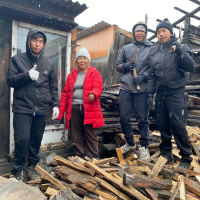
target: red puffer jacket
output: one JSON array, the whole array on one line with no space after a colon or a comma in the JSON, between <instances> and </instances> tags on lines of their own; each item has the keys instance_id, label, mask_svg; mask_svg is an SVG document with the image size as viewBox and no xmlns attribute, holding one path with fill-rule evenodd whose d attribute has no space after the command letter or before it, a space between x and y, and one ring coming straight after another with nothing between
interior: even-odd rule
<instances>
[{"instance_id":1,"label":"red puffer jacket","mask_svg":"<svg viewBox=\"0 0 200 200\"><path fill-rule=\"evenodd\" d=\"M94 129L95 128L96 128L104 126L104 122L103 117L99 100L99 98L102 92L103 86L102 79L100 73L94 68L96 67L91 66L87 72L84 80L83 87L83 96L84 118L84 124L92 124ZM73 95L73 91L74 85L76 81L78 73L78 69L72 69L72 73L69 74L66 81L65 86L62 92L61 98L60 100L59 115L57 119L62 119L64 113L66 112L66 117L65 115L66 122L66 126L65 124L67 131L69 128L69 122L71 118L72 106ZM90 91L95 97L94 101L90 101L88 97Z\"/></svg>"}]
</instances>

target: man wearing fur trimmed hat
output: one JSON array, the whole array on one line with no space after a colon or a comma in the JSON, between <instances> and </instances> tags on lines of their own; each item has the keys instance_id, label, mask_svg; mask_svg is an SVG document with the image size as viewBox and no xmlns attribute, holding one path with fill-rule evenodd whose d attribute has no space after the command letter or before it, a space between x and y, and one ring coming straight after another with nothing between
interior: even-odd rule
<instances>
[{"instance_id":1,"label":"man wearing fur trimmed hat","mask_svg":"<svg viewBox=\"0 0 200 200\"><path fill-rule=\"evenodd\" d=\"M121 147L122 152L123 154L131 150L136 149L136 145L134 142L133 129L131 124L132 112L134 108L135 115L138 122L138 126L140 135L140 145L139 149L140 155L140 159L145 161L149 161L149 151L147 147L149 143L148 139L149 131L148 106L147 102L148 98L147 89L147 83L149 71L149 56L153 43L147 40L147 35L148 29L147 25L143 22L139 22L134 25L132 30L133 34L133 42L127 45L122 48L116 66L118 72L123 73L121 80L121 86L119 98L119 105L120 119L121 127L126 139L127 143ZM137 61L133 62L128 61L135 53ZM137 77L133 78L133 70L136 70L137 74ZM140 91L135 87L140 86Z\"/></svg>"}]
</instances>

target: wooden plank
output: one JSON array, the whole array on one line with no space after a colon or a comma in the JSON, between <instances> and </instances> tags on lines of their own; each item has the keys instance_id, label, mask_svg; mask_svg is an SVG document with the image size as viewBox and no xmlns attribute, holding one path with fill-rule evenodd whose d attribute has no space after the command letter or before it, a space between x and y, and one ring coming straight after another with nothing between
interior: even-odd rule
<instances>
[{"instance_id":1,"label":"wooden plank","mask_svg":"<svg viewBox=\"0 0 200 200\"><path fill-rule=\"evenodd\" d=\"M116 150L119 162L121 163L119 164L123 164L126 165L122 152L121 148L116 148Z\"/></svg>"},{"instance_id":2,"label":"wooden plank","mask_svg":"<svg viewBox=\"0 0 200 200\"><path fill-rule=\"evenodd\" d=\"M184 178L185 177L181 176L180 175L179 180L174 190L170 199L168 200L174 200L175 198L178 193L179 189L182 184L184 180Z\"/></svg>"},{"instance_id":3,"label":"wooden plank","mask_svg":"<svg viewBox=\"0 0 200 200\"><path fill-rule=\"evenodd\" d=\"M194 167L193 171L194 169L194 172L196 172L200 173L200 168L198 167ZM198 181L200 182L200 176L198 175L195 176Z\"/></svg>"},{"instance_id":4,"label":"wooden plank","mask_svg":"<svg viewBox=\"0 0 200 200\"><path fill-rule=\"evenodd\" d=\"M49 187L48 187L45 193L45 196L49 197L52 196L56 195L59 191L53 188Z\"/></svg>"},{"instance_id":5,"label":"wooden plank","mask_svg":"<svg viewBox=\"0 0 200 200\"><path fill-rule=\"evenodd\" d=\"M122 181L120 181L116 178L107 173L103 170L101 169L97 166L89 162L85 162L84 165L85 166L90 168L93 169L104 178L120 188L122 190L130 196L131 196L140 200L146 200L150 199L146 197L134 188L135 187L125 186L123 185Z\"/></svg>"},{"instance_id":6,"label":"wooden plank","mask_svg":"<svg viewBox=\"0 0 200 200\"><path fill-rule=\"evenodd\" d=\"M188 170L176 167L175 169L174 167L174 171L182 174L186 174L190 176L199 176L200 174L199 172L191 171L193 170Z\"/></svg>"},{"instance_id":7,"label":"wooden plank","mask_svg":"<svg viewBox=\"0 0 200 200\"><path fill-rule=\"evenodd\" d=\"M161 199L168 199L166 200L170 199L171 195L172 197L172 193L166 190L154 190L158 195L158 197L156 198ZM180 200L180 198L178 194L174 199L175 200Z\"/></svg>"},{"instance_id":8,"label":"wooden plank","mask_svg":"<svg viewBox=\"0 0 200 200\"><path fill-rule=\"evenodd\" d=\"M188 178L185 178L184 181L185 181L185 185L186 189L190 191L199 197L200 197L200 185ZM176 175L172 178L175 179L177 182L178 180L178 176Z\"/></svg>"},{"instance_id":9,"label":"wooden plank","mask_svg":"<svg viewBox=\"0 0 200 200\"><path fill-rule=\"evenodd\" d=\"M102 159L96 162L95 165L99 166L107 163L116 161L118 160L114 157L110 158L108 158Z\"/></svg>"},{"instance_id":10,"label":"wooden plank","mask_svg":"<svg viewBox=\"0 0 200 200\"><path fill-rule=\"evenodd\" d=\"M155 196L155 192L154 192L150 189L145 189L150 196L151 196L152 200L158 200L156 194Z\"/></svg>"},{"instance_id":11,"label":"wooden plank","mask_svg":"<svg viewBox=\"0 0 200 200\"><path fill-rule=\"evenodd\" d=\"M160 156L158 160L152 170L150 174L149 173L149 177L151 177L156 178L164 166L167 162L167 159L162 156Z\"/></svg>"},{"instance_id":12,"label":"wooden plank","mask_svg":"<svg viewBox=\"0 0 200 200\"><path fill-rule=\"evenodd\" d=\"M136 154L134 154L125 159L125 161L129 161L128 160L132 161L133 159L137 159L138 158Z\"/></svg>"},{"instance_id":13,"label":"wooden plank","mask_svg":"<svg viewBox=\"0 0 200 200\"><path fill-rule=\"evenodd\" d=\"M94 176L95 172L94 170L91 170L80 165L72 161L67 160L59 156L57 156L53 159L56 160L61 166L61 164L64 165L68 166L77 170L80 171L90 174L92 176Z\"/></svg>"},{"instance_id":14,"label":"wooden plank","mask_svg":"<svg viewBox=\"0 0 200 200\"><path fill-rule=\"evenodd\" d=\"M190 33L195 35L200 36L200 28L193 25L190 25Z\"/></svg>"},{"instance_id":15,"label":"wooden plank","mask_svg":"<svg viewBox=\"0 0 200 200\"><path fill-rule=\"evenodd\" d=\"M59 180L56 179L43 169L39 166L37 165L36 165L35 169L40 175L41 173L41 176L45 177L45 179L49 181L51 183L56 186L60 189L63 190L61 189L66 189L66 187L61 184Z\"/></svg>"},{"instance_id":16,"label":"wooden plank","mask_svg":"<svg viewBox=\"0 0 200 200\"><path fill-rule=\"evenodd\" d=\"M159 151L156 152L156 153L151 156L150 157L150 162L154 159L158 157L159 156L161 152Z\"/></svg>"},{"instance_id":17,"label":"wooden plank","mask_svg":"<svg viewBox=\"0 0 200 200\"><path fill-rule=\"evenodd\" d=\"M103 197L103 198L111 200L117 200L117 197L115 197L106 193L101 191L97 189L93 192L96 194Z\"/></svg>"},{"instance_id":18,"label":"wooden plank","mask_svg":"<svg viewBox=\"0 0 200 200\"><path fill-rule=\"evenodd\" d=\"M128 197L128 196L117 189L102 179L101 179L97 177L94 178L101 182L101 185L115 194L122 199L130 200L133 198Z\"/></svg>"},{"instance_id":19,"label":"wooden plank","mask_svg":"<svg viewBox=\"0 0 200 200\"><path fill-rule=\"evenodd\" d=\"M128 167L134 171L138 171L145 172L148 176L151 172L151 169L147 166L130 166L131 167Z\"/></svg>"},{"instance_id":20,"label":"wooden plank","mask_svg":"<svg viewBox=\"0 0 200 200\"><path fill-rule=\"evenodd\" d=\"M196 156L198 156L198 157L200 161L200 153L196 144L197 143L191 143L192 147L193 150Z\"/></svg>"},{"instance_id":21,"label":"wooden plank","mask_svg":"<svg viewBox=\"0 0 200 200\"><path fill-rule=\"evenodd\" d=\"M179 189L180 199L182 200L186 200L186 191L185 186L184 177L180 176L178 178L179 182L181 178L182 179L183 179L181 184L180 185Z\"/></svg>"}]
</instances>

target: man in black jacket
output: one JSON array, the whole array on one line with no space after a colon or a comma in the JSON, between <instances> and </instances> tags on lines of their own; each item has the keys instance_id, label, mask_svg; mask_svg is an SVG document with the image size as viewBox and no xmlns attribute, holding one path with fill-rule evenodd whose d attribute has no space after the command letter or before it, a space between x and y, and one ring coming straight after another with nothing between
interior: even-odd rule
<instances>
[{"instance_id":1,"label":"man in black jacket","mask_svg":"<svg viewBox=\"0 0 200 200\"><path fill-rule=\"evenodd\" d=\"M121 127L126 139L127 143L121 147L122 152L123 154L131 150L135 150L136 146L134 142L133 131L131 123L132 114L134 105L135 116L138 122L138 126L140 135L140 145L139 149L140 155L140 159L145 161L149 161L149 155L148 146L149 142L148 140L149 130L148 107L148 103L147 82L149 71L149 56L153 43L146 39L148 30L148 28L144 22L139 22L134 25L132 30L133 34L133 42L127 45L122 48L118 59L116 67L119 73L123 73L121 80L121 86L119 98L119 105L120 119ZM135 55L136 58L135 62L130 62L130 59ZM137 77L133 78L133 68L137 73ZM140 90L135 89L139 84Z\"/></svg>"},{"instance_id":2,"label":"man in black jacket","mask_svg":"<svg viewBox=\"0 0 200 200\"><path fill-rule=\"evenodd\" d=\"M55 119L59 113L58 107L59 107L57 74L55 70L53 61L43 55L44 53L44 48L47 41L46 35L42 31L33 29L28 32L26 47L26 52L24 53L18 54L11 58L11 59L6 78L9 86L14 88L14 95L13 108L12 110L14 114L13 119L14 134L15 144L15 148L12 174L13 172L15 178L19 180L23 180L23 170L26 160L26 155L28 160L27 175L31 181L40 177L34 169L39 160L39 152L46 122L46 116L48 112L49 105L53 106L53 114L52 119Z\"/></svg>"},{"instance_id":3,"label":"man in black jacket","mask_svg":"<svg viewBox=\"0 0 200 200\"><path fill-rule=\"evenodd\" d=\"M187 120L187 104L185 94L185 87L188 81L187 72L191 72L195 70L196 64L193 56L188 46L184 44L180 44L173 36L173 29L171 23L166 18L162 22L157 25L156 30L158 41L155 46L150 55L150 70L148 84L148 89L149 95L148 101L151 108L153 107L153 96L156 91L156 101L155 105L156 109L156 121L158 129L160 132L162 141L160 145L161 153L163 157L167 158L168 162L167 164L172 164L174 160L171 150L172 150L172 145L171 140L173 135L178 147L180 150L180 154L182 158L178 167L180 168L189 169L192 158L190 157L191 153L191 147L188 135L186 128ZM171 47L175 45L177 47L175 52L171 52Z\"/></svg>"}]
</instances>

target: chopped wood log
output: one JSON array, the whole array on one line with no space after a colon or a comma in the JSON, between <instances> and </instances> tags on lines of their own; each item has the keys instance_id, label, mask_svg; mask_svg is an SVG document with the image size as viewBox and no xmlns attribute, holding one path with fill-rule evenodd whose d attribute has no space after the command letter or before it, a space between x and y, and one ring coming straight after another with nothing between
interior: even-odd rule
<instances>
[{"instance_id":1,"label":"chopped wood log","mask_svg":"<svg viewBox=\"0 0 200 200\"><path fill-rule=\"evenodd\" d=\"M130 200L133 198L128 197L128 196L117 189L105 181L97 177L95 177L97 180L101 182L101 185L115 194L122 199Z\"/></svg>"},{"instance_id":2,"label":"chopped wood log","mask_svg":"<svg viewBox=\"0 0 200 200\"><path fill-rule=\"evenodd\" d=\"M37 179L33 181L30 181L26 184L41 184L42 183L42 179Z\"/></svg>"},{"instance_id":3,"label":"chopped wood log","mask_svg":"<svg viewBox=\"0 0 200 200\"><path fill-rule=\"evenodd\" d=\"M49 187L48 187L45 193L45 196L49 197L52 196L56 195L59 191L53 188Z\"/></svg>"},{"instance_id":4,"label":"chopped wood log","mask_svg":"<svg viewBox=\"0 0 200 200\"><path fill-rule=\"evenodd\" d=\"M137 155L135 154L132 155L125 159L125 161L131 160L130 161L134 159L137 159Z\"/></svg>"},{"instance_id":5,"label":"chopped wood log","mask_svg":"<svg viewBox=\"0 0 200 200\"><path fill-rule=\"evenodd\" d=\"M55 169L56 174L59 174L57 175L63 179L61 180L66 180L70 181L77 186L78 186L82 187L91 192L92 192L99 186L100 182L98 181L93 177L88 174L76 170L67 166L57 166Z\"/></svg>"},{"instance_id":6,"label":"chopped wood log","mask_svg":"<svg viewBox=\"0 0 200 200\"><path fill-rule=\"evenodd\" d=\"M45 183L47 184L42 184L40 189L46 191L49 186L50 188L51 184L49 183Z\"/></svg>"},{"instance_id":7,"label":"chopped wood log","mask_svg":"<svg viewBox=\"0 0 200 200\"><path fill-rule=\"evenodd\" d=\"M165 176L169 179L171 179L174 175L174 171L166 168L163 168L160 173L161 174ZM137 162L139 165L148 166L151 170L154 166L154 164L144 161L140 160L137 160Z\"/></svg>"},{"instance_id":8,"label":"chopped wood log","mask_svg":"<svg viewBox=\"0 0 200 200\"><path fill-rule=\"evenodd\" d=\"M126 185L139 186L137 187L147 188L163 190L169 190L171 189L173 185L172 186L172 181L168 180L161 180L149 178L138 174L129 174L125 173L123 179L123 183Z\"/></svg>"},{"instance_id":9,"label":"chopped wood log","mask_svg":"<svg viewBox=\"0 0 200 200\"><path fill-rule=\"evenodd\" d=\"M124 160L124 159L121 148L116 148L116 150L118 158L120 164L122 164L126 165L125 161Z\"/></svg>"},{"instance_id":10,"label":"chopped wood log","mask_svg":"<svg viewBox=\"0 0 200 200\"><path fill-rule=\"evenodd\" d=\"M199 172L200 174L200 168L196 167L195 166L193 170L195 171L193 172ZM198 181L200 182L200 176L198 175L196 176L195 176Z\"/></svg>"},{"instance_id":11,"label":"chopped wood log","mask_svg":"<svg viewBox=\"0 0 200 200\"><path fill-rule=\"evenodd\" d=\"M134 171L138 171L145 172L148 176L151 172L151 169L147 166L130 166L129 168Z\"/></svg>"},{"instance_id":12,"label":"chopped wood log","mask_svg":"<svg viewBox=\"0 0 200 200\"><path fill-rule=\"evenodd\" d=\"M97 161L95 164L98 166L111 162L113 162L117 160L115 157L111 157L113 158L107 158Z\"/></svg>"},{"instance_id":13,"label":"chopped wood log","mask_svg":"<svg viewBox=\"0 0 200 200\"><path fill-rule=\"evenodd\" d=\"M117 197L115 197L106 193L101 191L97 189L93 192L96 194L106 199L113 200L117 200Z\"/></svg>"},{"instance_id":14,"label":"chopped wood log","mask_svg":"<svg viewBox=\"0 0 200 200\"><path fill-rule=\"evenodd\" d=\"M193 150L196 156L198 156L198 157L200 161L200 153L196 144L195 143L191 143L192 147Z\"/></svg>"},{"instance_id":15,"label":"chopped wood log","mask_svg":"<svg viewBox=\"0 0 200 200\"><path fill-rule=\"evenodd\" d=\"M163 168L167 161L167 159L162 156L161 155L151 171L151 174L150 172L149 177L151 177L156 178Z\"/></svg>"},{"instance_id":16,"label":"chopped wood log","mask_svg":"<svg viewBox=\"0 0 200 200\"><path fill-rule=\"evenodd\" d=\"M114 138L114 140L116 144L121 146L125 144L126 142L126 141L125 137L123 133L117 133Z\"/></svg>"},{"instance_id":17,"label":"chopped wood log","mask_svg":"<svg viewBox=\"0 0 200 200\"><path fill-rule=\"evenodd\" d=\"M158 195L158 197L156 198L161 199L170 199L170 198L172 195L172 193L168 191L164 190L154 190ZM173 199L176 200L180 200L180 199L179 195L175 195L177 196Z\"/></svg>"},{"instance_id":18,"label":"chopped wood log","mask_svg":"<svg viewBox=\"0 0 200 200\"><path fill-rule=\"evenodd\" d=\"M150 198L148 198L138 191L133 187L128 186L124 186L122 181L120 181L116 178L107 173L103 170L97 166L89 162L85 162L84 165L85 166L95 170L97 174L98 173L101 177L103 177L107 180L111 182L116 186L125 192L129 195L140 200L147 200Z\"/></svg>"},{"instance_id":19,"label":"chopped wood log","mask_svg":"<svg viewBox=\"0 0 200 200\"><path fill-rule=\"evenodd\" d=\"M193 170L188 170L176 167L175 169L174 167L174 171L182 174L186 174L190 176L200 176L200 173L199 172L191 171Z\"/></svg>"},{"instance_id":20,"label":"chopped wood log","mask_svg":"<svg viewBox=\"0 0 200 200\"><path fill-rule=\"evenodd\" d=\"M180 199L182 200L186 200L186 191L185 186L184 177L182 178L182 176L179 176L178 179L180 182L181 177L183 180L179 188Z\"/></svg>"},{"instance_id":21,"label":"chopped wood log","mask_svg":"<svg viewBox=\"0 0 200 200\"><path fill-rule=\"evenodd\" d=\"M149 144L148 147L149 148L155 147L159 147L160 143L151 143L153 144Z\"/></svg>"},{"instance_id":22,"label":"chopped wood log","mask_svg":"<svg viewBox=\"0 0 200 200\"><path fill-rule=\"evenodd\" d=\"M170 199L170 200L174 200L175 198L178 193L180 187L184 181L184 177L182 175L181 177L180 175L179 180L174 190Z\"/></svg>"},{"instance_id":23,"label":"chopped wood log","mask_svg":"<svg viewBox=\"0 0 200 200\"><path fill-rule=\"evenodd\" d=\"M186 189L190 191L196 195L200 197L200 185L190 179L186 178L184 180ZM177 182L178 180L178 176L180 175L176 175L172 178L175 179Z\"/></svg>"},{"instance_id":24,"label":"chopped wood log","mask_svg":"<svg viewBox=\"0 0 200 200\"><path fill-rule=\"evenodd\" d=\"M65 187L61 184L59 180L56 179L47 172L40 167L41 166L36 165L35 170L40 174L51 183L56 186L60 189L65 189Z\"/></svg>"},{"instance_id":25,"label":"chopped wood log","mask_svg":"<svg viewBox=\"0 0 200 200\"><path fill-rule=\"evenodd\" d=\"M125 162L127 163L127 164L131 166L138 166L137 160L131 161L129 160Z\"/></svg>"},{"instance_id":26,"label":"chopped wood log","mask_svg":"<svg viewBox=\"0 0 200 200\"><path fill-rule=\"evenodd\" d=\"M90 174L92 176L94 176L95 172L95 171L84 167L72 161L69 161L59 156L56 156L54 159L61 165L65 165L77 170L83 172Z\"/></svg>"},{"instance_id":27,"label":"chopped wood log","mask_svg":"<svg viewBox=\"0 0 200 200\"><path fill-rule=\"evenodd\" d=\"M150 157L150 162L159 156L161 153L162 152L158 151Z\"/></svg>"},{"instance_id":28,"label":"chopped wood log","mask_svg":"<svg viewBox=\"0 0 200 200\"><path fill-rule=\"evenodd\" d=\"M158 200L156 194L155 196L155 192L150 189L145 189L150 196L151 196L152 200Z\"/></svg>"}]
</instances>

